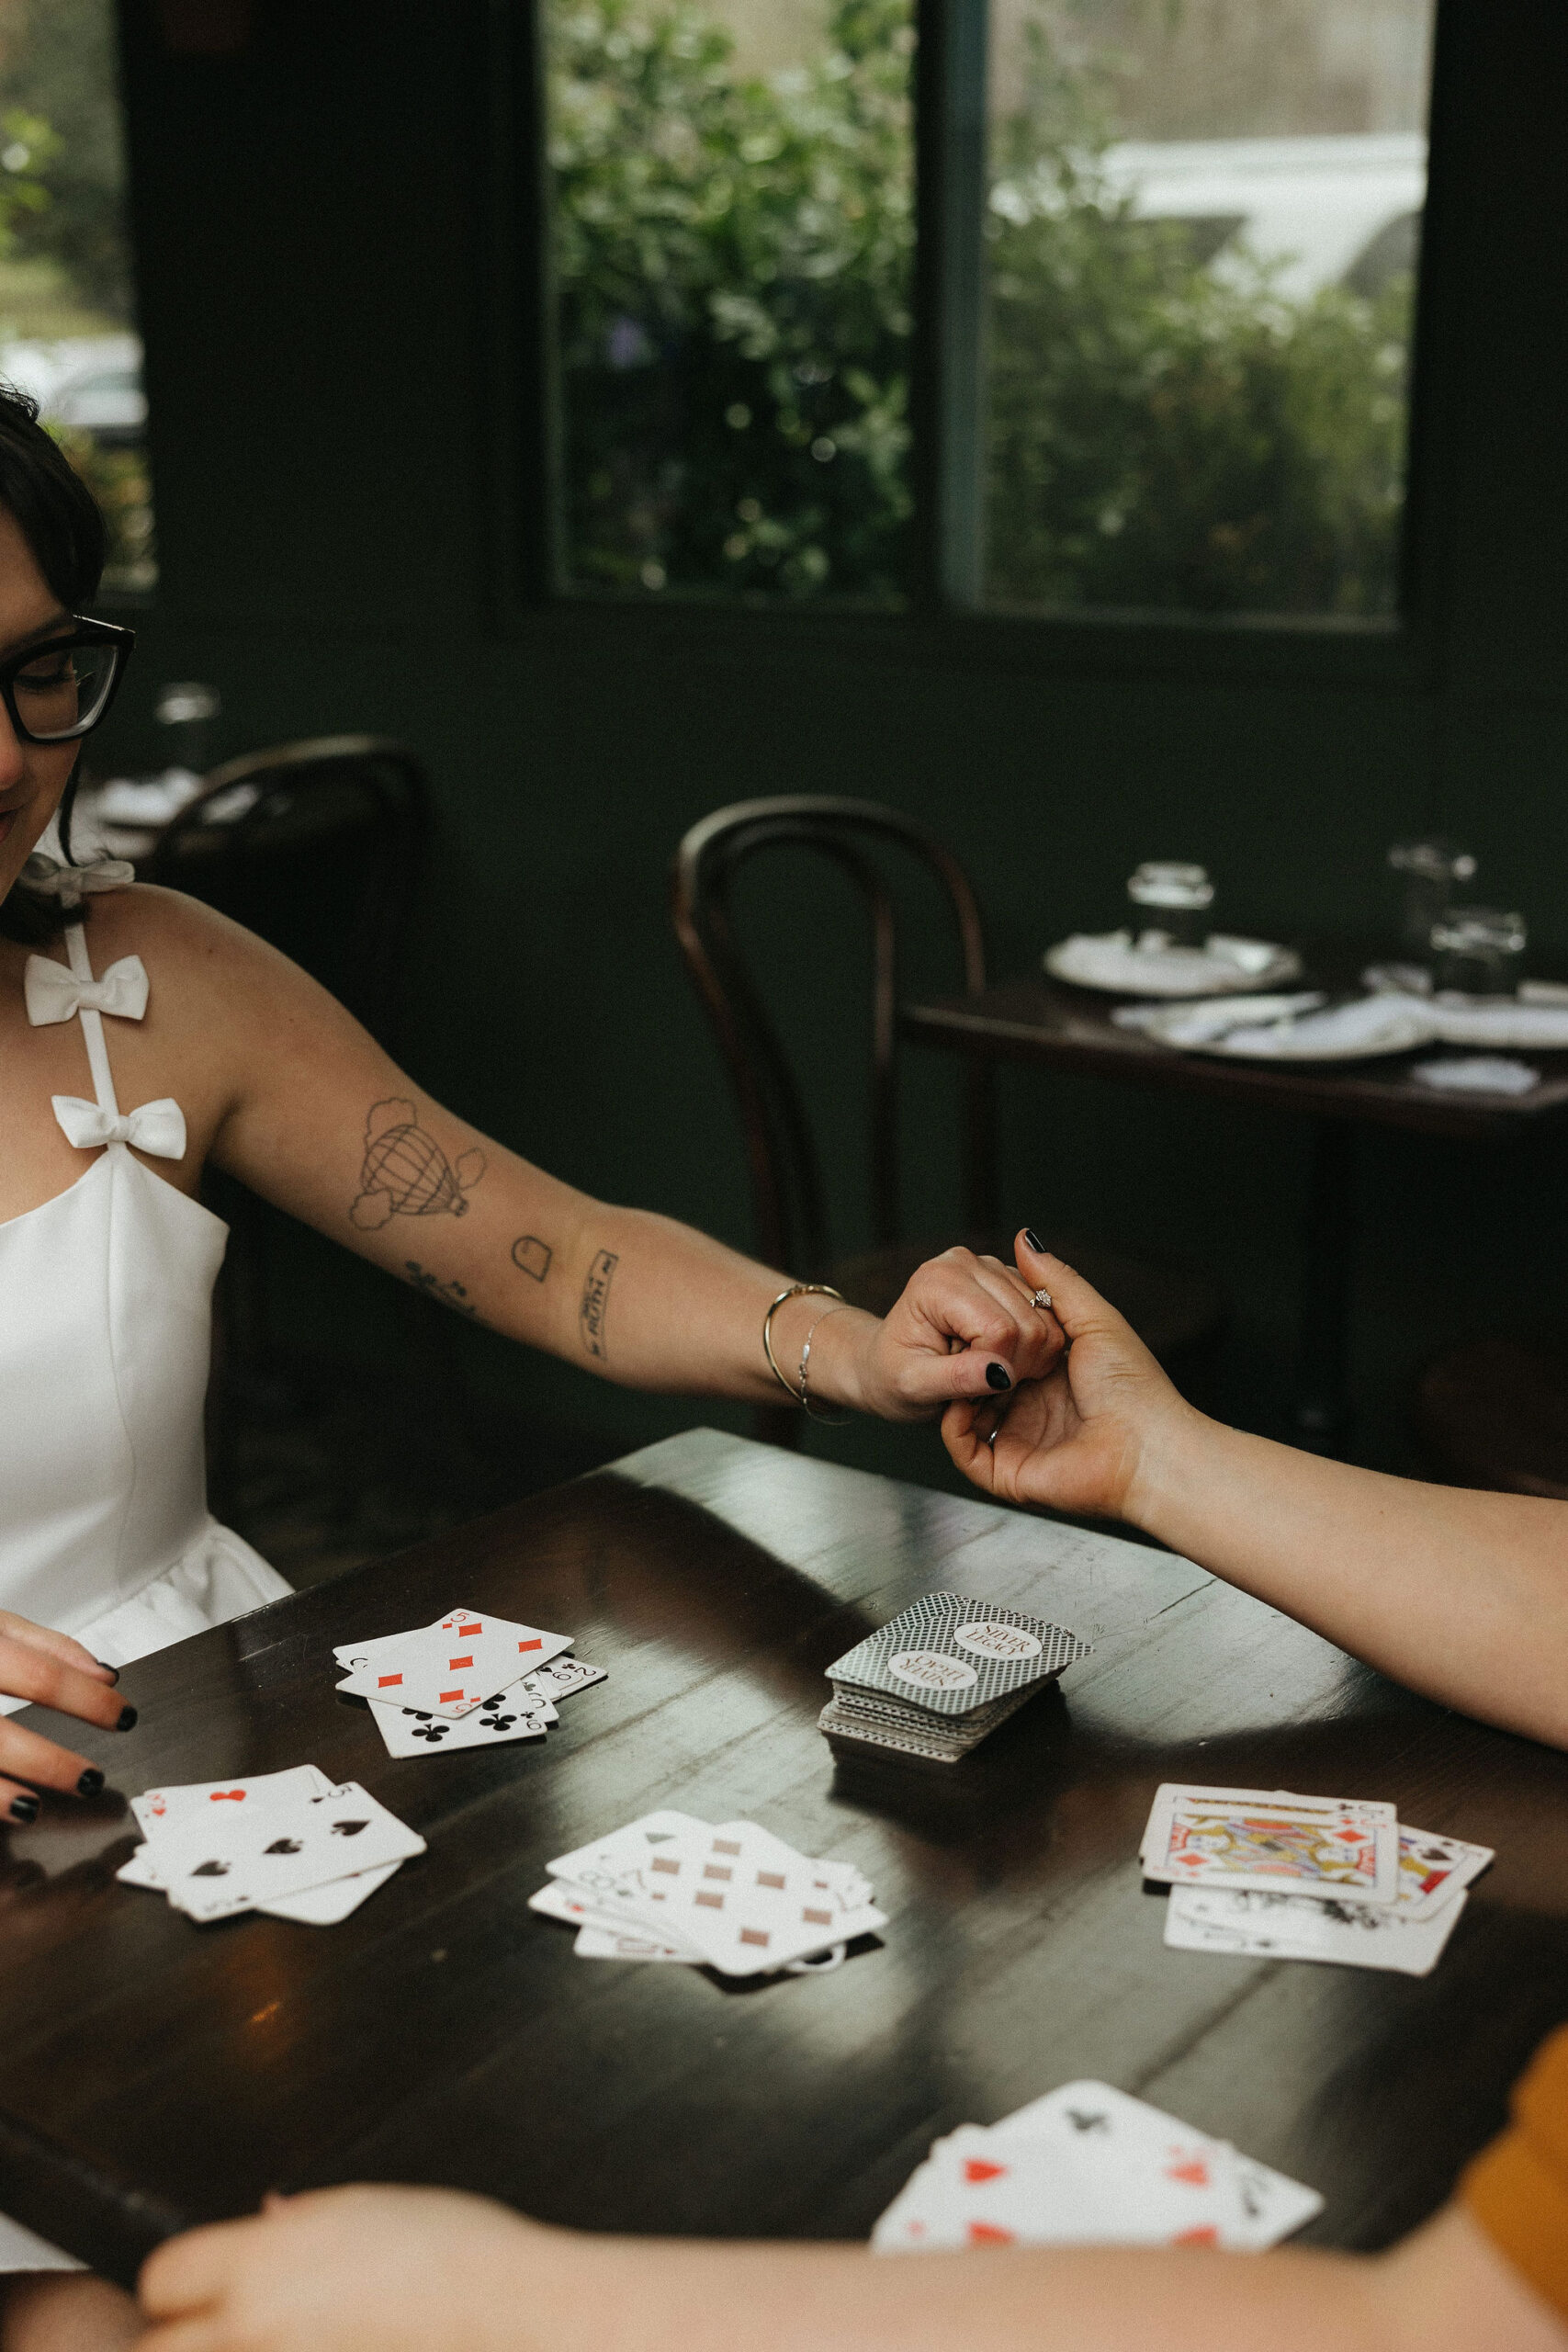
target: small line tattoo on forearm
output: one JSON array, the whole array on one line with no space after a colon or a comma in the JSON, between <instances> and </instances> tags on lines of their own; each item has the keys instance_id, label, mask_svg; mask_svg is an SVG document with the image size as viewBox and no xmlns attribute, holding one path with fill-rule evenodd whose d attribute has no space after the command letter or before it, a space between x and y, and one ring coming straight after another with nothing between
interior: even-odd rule
<instances>
[{"instance_id":1,"label":"small line tattoo on forearm","mask_svg":"<svg viewBox=\"0 0 1568 2352\"><path fill-rule=\"evenodd\" d=\"M537 1283L543 1283L549 1271L553 1259L553 1250L537 1237L527 1235L516 1238L512 1246L512 1258L517 1269Z\"/></svg>"},{"instance_id":2,"label":"small line tattoo on forearm","mask_svg":"<svg viewBox=\"0 0 1568 2352\"><path fill-rule=\"evenodd\" d=\"M360 1230L377 1230L396 1216L465 1215L469 1204L466 1196L484 1174L485 1155L477 1148L466 1150L452 1163L434 1136L422 1126L413 1102L394 1098L373 1105L367 1115L359 1193L350 1207L350 1218Z\"/></svg>"},{"instance_id":3,"label":"small line tattoo on forearm","mask_svg":"<svg viewBox=\"0 0 1568 2352\"><path fill-rule=\"evenodd\" d=\"M580 1329L585 1351L594 1358L606 1359L608 1354L605 1328L610 1287L618 1261L618 1254L601 1250L594 1257L586 1278L580 1306Z\"/></svg>"},{"instance_id":4,"label":"small line tattoo on forearm","mask_svg":"<svg viewBox=\"0 0 1568 2352\"><path fill-rule=\"evenodd\" d=\"M459 1313L474 1318L479 1311L469 1298L466 1286L456 1280L444 1283L431 1271L413 1261L406 1261L404 1267L405 1275L412 1285Z\"/></svg>"}]
</instances>

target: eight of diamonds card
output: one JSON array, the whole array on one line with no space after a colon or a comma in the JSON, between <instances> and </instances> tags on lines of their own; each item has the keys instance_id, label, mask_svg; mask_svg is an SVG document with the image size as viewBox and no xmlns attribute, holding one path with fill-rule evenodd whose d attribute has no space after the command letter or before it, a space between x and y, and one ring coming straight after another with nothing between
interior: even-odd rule
<instances>
[{"instance_id":1,"label":"eight of diamonds card","mask_svg":"<svg viewBox=\"0 0 1568 2352\"><path fill-rule=\"evenodd\" d=\"M1143 1847L1145 1876L1165 1883L1352 1896L1364 1902L1392 1903L1396 1895L1399 1869L1398 1822L1393 1804L1258 1794L1165 1784L1156 1793Z\"/></svg>"},{"instance_id":2,"label":"eight of diamonds card","mask_svg":"<svg viewBox=\"0 0 1568 2352\"><path fill-rule=\"evenodd\" d=\"M1069 1632L1023 1612L941 1591L923 1597L828 1668L829 1679L856 1690L880 1691L939 1715L965 1715L995 1700L1048 1680L1090 1648Z\"/></svg>"}]
</instances>

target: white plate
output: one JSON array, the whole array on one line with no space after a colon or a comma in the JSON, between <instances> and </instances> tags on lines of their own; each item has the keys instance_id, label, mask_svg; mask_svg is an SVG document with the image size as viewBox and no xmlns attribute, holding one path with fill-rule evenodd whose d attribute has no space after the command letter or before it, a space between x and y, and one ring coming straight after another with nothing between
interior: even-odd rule
<instances>
[{"instance_id":1,"label":"white plate","mask_svg":"<svg viewBox=\"0 0 1568 2352\"><path fill-rule=\"evenodd\" d=\"M1264 1064L1356 1062L1409 1051L1433 1042L1433 1026L1422 1010L1394 998L1367 998L1326 1009L1303 1004L1298 1012L1286 1012L1290 1000L1234 999L1223 1011L1233 1019L1223 1034L1215 1034L1221 1015L1219 1007L1200 1009L1192 1005L1163 1007L1114 1015L1118 1023L1180 1050Z\"/></svg>"},{"instance_id":2,"label":"white plate","mask_svg":"<svg viewBox=\"0 0 1568 2352\"><path fill-rule=\"evenodd\" d=\"M1111 993L1186 1000L1271 988L1297 978L1302 968L1299 956L1279 944L1213 933L1203 949L1139 945L1129 930L1100 935L1075 934L1047 950L1042 961L1051 976L1077 986Z\"/></svg>"}]
</instances>

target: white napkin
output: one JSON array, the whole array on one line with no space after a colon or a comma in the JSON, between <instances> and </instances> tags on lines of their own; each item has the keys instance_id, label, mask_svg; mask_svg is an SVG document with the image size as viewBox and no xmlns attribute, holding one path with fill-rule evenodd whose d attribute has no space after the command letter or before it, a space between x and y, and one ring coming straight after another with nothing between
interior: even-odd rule
<instances>
[{"instance_id":1,"label":"white napkin","mask_svg":"<svg viewBox=\"0 0 1568 2352\"><path fill-rule=\"evenodd\" d=\"M1448 1091L1500 1093L1516 1097L1530 1091L1540 1083L1540 1073L1518 1060L1495 1056L1439 1057L1413 1066L1411 1076L1428 1087Z\"/></svg>"}]
</instances>

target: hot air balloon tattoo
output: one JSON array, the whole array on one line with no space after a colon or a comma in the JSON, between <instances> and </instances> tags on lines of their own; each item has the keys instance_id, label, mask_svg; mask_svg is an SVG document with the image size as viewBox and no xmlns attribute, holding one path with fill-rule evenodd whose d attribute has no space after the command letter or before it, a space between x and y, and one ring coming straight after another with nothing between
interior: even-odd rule
<instances>
[{"instance_id":1,"label":"hot air balloon tattoo","mask_svg":"<svg viewBox=\"0 0 1568 2352\"><path fill-rule=\"evenodd\" d=\"M413 1102L392 1099L374 1105L367 1120L365 1157L360 1178L360 1192L350 1208L352 1222L362 1230L377 1230L395 1216L465 1215L468 1205L466 1196L482 1176L485 1163L481 1150L466 1150L453 1165L434 1137L421 1126Z\"/></svg>"}]
</instances>

